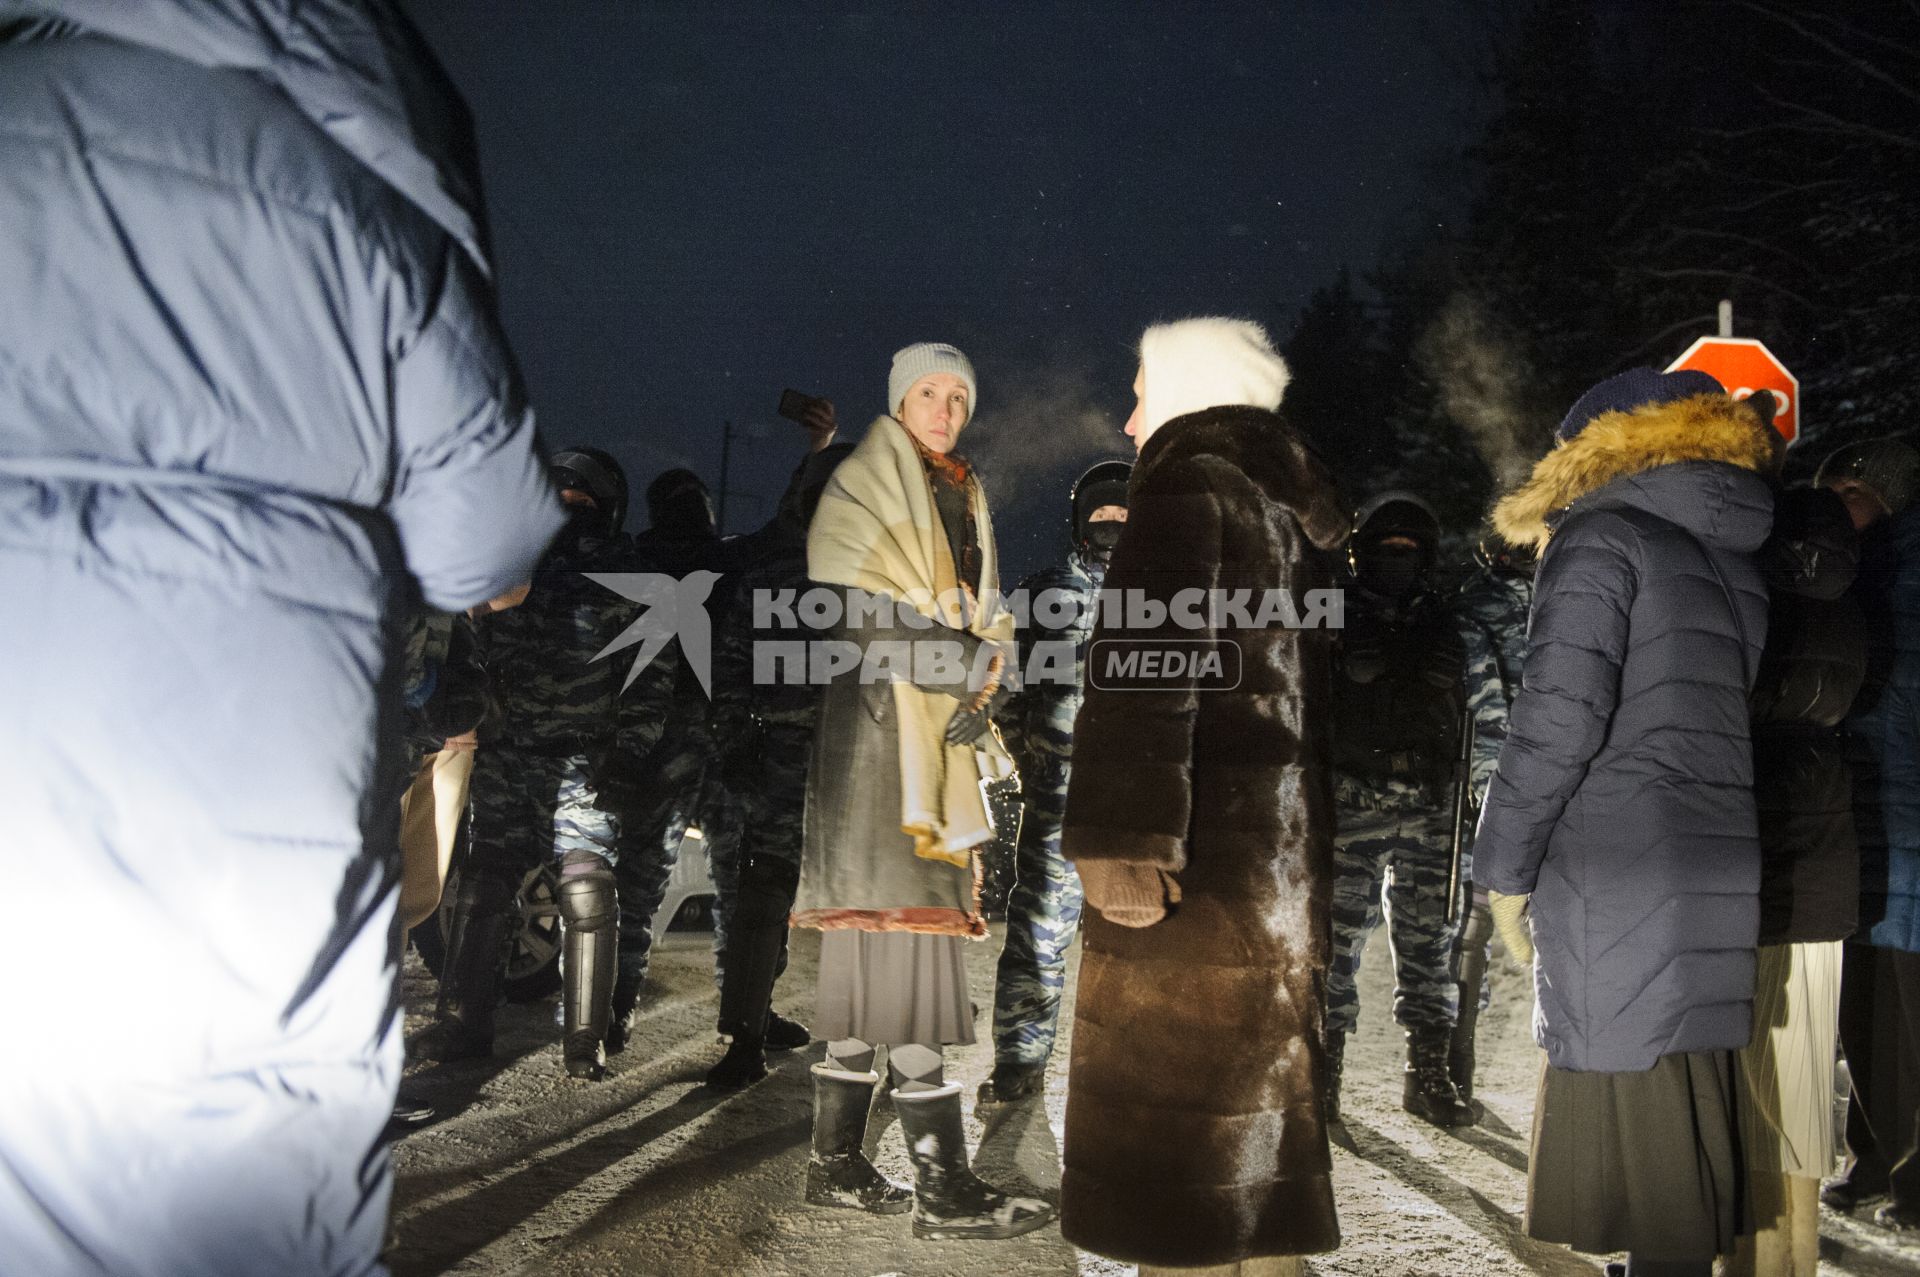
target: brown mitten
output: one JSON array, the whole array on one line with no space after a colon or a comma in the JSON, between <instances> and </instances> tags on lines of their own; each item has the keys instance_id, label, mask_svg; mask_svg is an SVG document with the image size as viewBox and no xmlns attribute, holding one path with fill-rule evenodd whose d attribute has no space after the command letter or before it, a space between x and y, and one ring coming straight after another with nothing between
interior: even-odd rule
<instances>
[{"instance_id":1,"label":"brown mitten","mask_svg":"<svg viewBox=\"0 0 1920 1277\"><path fill-rule=\"evenodd\" d=\"M1109 922L1128 927L1148 927L1166 918L1169 906L1181 899L1178 883L1170 874L1153 866L1136 862L1096 859L1076 862L1087 901Z\"/></svg>"}]
</instances>

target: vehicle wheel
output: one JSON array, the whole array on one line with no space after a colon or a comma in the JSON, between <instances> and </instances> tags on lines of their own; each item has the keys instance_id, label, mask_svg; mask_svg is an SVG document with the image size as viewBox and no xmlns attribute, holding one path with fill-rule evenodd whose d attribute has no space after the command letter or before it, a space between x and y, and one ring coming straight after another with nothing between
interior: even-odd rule
<instances>
[{"instance_id":1,"label":"vehicle wheel","mask_svg":"<svg viewBox=\"0 0 1920 1277\"><path fill-rule=\"evenodd\" d=\"M559 961L563 931L555 893L558 877L557 867L548 861L527 872L515 894L514 907L516 919L501 988L506 999L517 1002L537 1001L558 991L563 983ZM459 871L456 867L449 876L438 913L412 930L411 939L426 966L437 978L442 972L446 951L446 942Z\"/></svg>"}]
</instances>

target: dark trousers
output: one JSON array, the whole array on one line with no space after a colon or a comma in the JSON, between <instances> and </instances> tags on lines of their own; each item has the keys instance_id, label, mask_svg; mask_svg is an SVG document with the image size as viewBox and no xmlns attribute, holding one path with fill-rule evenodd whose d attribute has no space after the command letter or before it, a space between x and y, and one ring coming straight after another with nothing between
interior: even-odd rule
<instances>
[{"instance_id":1,"label":"dark trousers","mask_svg":"<svg viewBox=\"0 0 1920 1277\"><path fill-rule=\"evenodd\" d=\"M1850 942L1844 946L1839 1032L1854 1086L1847 1116L1848 1163L1846 1180L1868 1193L1886 1190L1896 1205L1920 1208L1920 954Z\"/></svg>"}]
</instances>

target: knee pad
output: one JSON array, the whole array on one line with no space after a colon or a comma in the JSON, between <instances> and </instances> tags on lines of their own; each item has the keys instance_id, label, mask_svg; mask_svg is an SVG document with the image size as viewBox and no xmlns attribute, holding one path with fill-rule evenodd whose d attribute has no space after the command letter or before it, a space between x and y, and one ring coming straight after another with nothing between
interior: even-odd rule
<instances>
[{"instance_id":1,"label":"knee pad","mask_svg":"<svg viewBox=\"0 0 1920 1277\"><path fill-rule=\"evenodd\" d=\"M589 853L583 853L598 866L566 865L555 889L556 901L563 920L569 928L582 931L596 931L613 923L618 917L617 889L612 869L600 858Z\"/></svg>"}]
</instances>

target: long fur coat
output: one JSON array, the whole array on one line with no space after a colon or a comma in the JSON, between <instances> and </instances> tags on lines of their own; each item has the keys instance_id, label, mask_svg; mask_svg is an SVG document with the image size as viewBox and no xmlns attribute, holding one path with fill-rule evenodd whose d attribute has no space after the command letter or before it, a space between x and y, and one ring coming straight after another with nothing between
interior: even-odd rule
<instances>
[{"instance_id":1,"label":"long fur coat","mask_svg":"<svg viewBox=\"0 0 1920 1277\"><path fill-rule=\"evenodd\" d=\"M1064 1153L1063 1234L1077 1246L1126 1261L1176 1266L1210 1266L1258 1256L1323 1252L1339 1244L1321 1099L1323 976L1329 953L1333 810L1323 728L1328 712L1331 635L1324 629L1117 630L1101 625L1089 655L1090 688L1077 722L1063 846L1069 858L1149 864L1174 876L1181 896L1168 918L1145 929L1122 928L1088 911L1070 1070ZM1150 438L1134 471L1129 519L1102 594L1139 592L1164 602L1182 589L1252 590L1304 591L1332 586L1324 555L1346 531L1331 485L1298 436L1274 411L1229 406L1172 419ZM1243 666L1231 691L1184 685L1149 691L1102 689L1103 639L1187 641L1212 638L1237 642Z\"/></svg>"}]
</instances>

